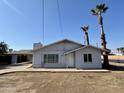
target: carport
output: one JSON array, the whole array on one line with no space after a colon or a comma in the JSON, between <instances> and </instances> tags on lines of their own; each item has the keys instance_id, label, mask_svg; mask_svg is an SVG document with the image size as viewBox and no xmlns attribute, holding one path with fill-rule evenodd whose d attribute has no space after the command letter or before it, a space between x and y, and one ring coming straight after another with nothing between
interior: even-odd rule
<instances>
[{"instance_id":1,"label":"carport","mask_svg":"<svg viewBox=\"0 0 124 93\"><path fill-rule=\"evenodd\" d=\"M24 51L15 51L11 53L9 53L7 54L11 56L11 64L13 64L25 62L31 62L32 60L32 52L30 51L26 51L22 50Z\"/></svg>"}]
</instances>

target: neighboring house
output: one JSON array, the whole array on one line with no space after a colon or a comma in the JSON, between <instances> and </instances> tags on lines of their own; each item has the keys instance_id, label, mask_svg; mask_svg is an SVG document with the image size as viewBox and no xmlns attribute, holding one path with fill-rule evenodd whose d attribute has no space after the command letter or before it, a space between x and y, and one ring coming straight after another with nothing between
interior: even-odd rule
<instances>
[{"instance_id":1,"label":"neighboring house","mask_svg":"<svg viewBox=\"0 0 124 93\"><path fill-rule=\"evenodd\" d=\"M9 55L11 56L11 64L13 64L25 62L31 62L32 60L32 50L22 50L18 51L14 51L6 54Z\"/></svg>"},{"instance_id":2,"label":"neighboring house","mask_svg":"<svg viewBox=\"0 0 124 93\"><path fill-rule=\"evenodd\" d=\"M36 43L34 44L33 55L33 67L40 68L49 68L47 67L53 68L51 67L56 68L102 68L101 55L101 54L103 50L99 48L89 45L90 46L85 46L81 44L70 40L65 39L45 46L42 46L42 44L38 43Z\"/></svg>"},{"instance_id":3,"label":"neighboring house","mask_svg":"<svg viewBox=\"0 0 124 93\"><path fill-rule=\"evenodd\" d=\"M116 53L115 55L122 56L124 55L124 54L120 53Z\"/></svg>"}]
</instances>

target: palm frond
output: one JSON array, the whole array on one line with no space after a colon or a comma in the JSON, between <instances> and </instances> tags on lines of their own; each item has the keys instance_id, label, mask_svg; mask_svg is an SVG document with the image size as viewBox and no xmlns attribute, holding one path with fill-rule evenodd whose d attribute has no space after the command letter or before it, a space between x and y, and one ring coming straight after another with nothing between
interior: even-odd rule
<instances>
[{"instance_id":1,"label":"palm frond","mask_svg":"<svg viewBox=\"0 0 124 93\"><path fill-rule=\"evenodd\" d=\"M108 9L108 7L106 7L103 9L103 13L105 13Z\"/></svg>"},{"instance_id":2,"label":"palm frond","mask_svg":"<svg viewBox=\"0 0 124 93\"><path fill-rule=\"evenodd\" d=\"M95 10L92 10L92 13L99 15L99 14L104 13L105 13L108 8L105 3L101 4L96 5L96 6Z\"/></svg>"},{"instance_id":3,"label":"palm frond","mask_svg":"<svg viewBox=\"0 0 124 93\"><path fill-rule=\"evenodd\" d=\"M97 12L93 9L91 10L92 14L93 15L97 15Z\"/></svg>"},{"instance_id":4,"label":"palm frond","mask_svg":"<svg viewBox=\"0 0 124 93\"><path fill-rule=\"evenodd\" d=\"M87 25L80 28L85 32L87 32L89 28L89 26Z\"/></svg>"}]
</instances>

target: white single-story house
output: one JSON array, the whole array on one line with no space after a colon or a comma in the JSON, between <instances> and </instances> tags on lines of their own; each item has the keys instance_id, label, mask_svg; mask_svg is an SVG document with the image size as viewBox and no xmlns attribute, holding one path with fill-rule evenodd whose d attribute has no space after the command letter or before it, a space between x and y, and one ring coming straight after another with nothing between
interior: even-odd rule
<instances>
[{"instance_id":1,"label":"white single-story house","mask_svg":"<svg viewBox=\"0 0 124 93\"><path fill-rule=\"evenodd\" d=\"M34 45L33 52L33 67L38 68L79 68L83 69L94 68L102 68L101 55L101 53L104 51L100 48L98 48L90 45L86 46L83 45L79 43L66 39L60 41L44 46L43 45L39 43L35 43Z\"/></svg>"}]
</instances>

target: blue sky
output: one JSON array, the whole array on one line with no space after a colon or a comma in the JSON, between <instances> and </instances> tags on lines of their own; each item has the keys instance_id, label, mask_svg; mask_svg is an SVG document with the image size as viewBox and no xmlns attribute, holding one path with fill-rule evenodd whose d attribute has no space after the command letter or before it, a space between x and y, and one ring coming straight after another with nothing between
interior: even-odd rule
<instances>
[{"instance_id":1,"label":"blue sky","mask_svg":"<svg viewBox=\"0 0 124 93\"><path fill-rule=\"evenodd\" d=\"M44 0L45 6L45 23L44 38L45 36L44 44L46 44L60 40L64 38L65 38L79 42L84 44L84 34L80 29L81 26L86 24L90 26L89 33L90 38L90 42L91 44L96 46L97 42L100 48L101 47L100 42L101 44L100 37L100 33L98 21L98 17L92 16L90 10L93 8L95 8L96 4L102 3L106 3L109 8L109 10L103 15L104 19L104 29L106 34L108 45L107 43L108 48L114 50L118 47L124 46L124 38L123 40L124 35L123 26L124 28L124 23L123 18L124 14L123 9L124 9L123 0L59 0L60 9L62 24L63 29L64 37L62 36L60 27L59 22L58 11L57 4L57 0ZM42 0L0 0L0 41L4 41L9 44L9 47L15 49L31 49L34 42L42 42L42 13Z\"/></svg>"}]
</instances>

